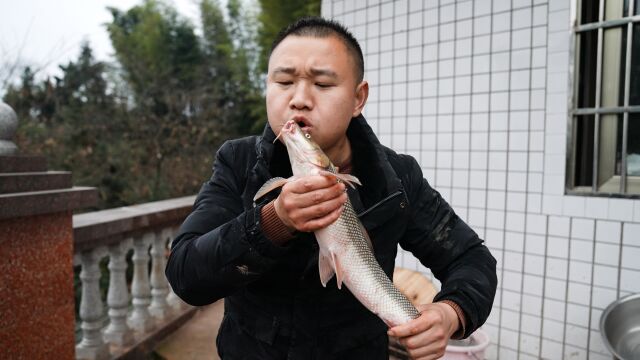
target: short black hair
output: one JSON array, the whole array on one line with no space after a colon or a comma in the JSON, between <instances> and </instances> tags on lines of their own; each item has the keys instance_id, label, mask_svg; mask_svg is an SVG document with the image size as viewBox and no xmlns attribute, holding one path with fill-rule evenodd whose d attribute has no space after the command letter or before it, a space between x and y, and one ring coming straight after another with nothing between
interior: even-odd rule
<instances>
[{"instance_id":1,"label":"short black hair","mask_svg":"<svg viewBox=\"0 0 640 360\"><path fill-rule=\"evenodd\" d=\"M281 30L276 37L271 46L269 53L269 58L276 47L287 37L291 35L300 36L305 36L323 38L333 35L338 37L344 44L353 59L356 66L357 83L363 82L364 74L364 61L362 51L358 42L349 30L343 25L336 21L314 16L315 17L304 17L299 19Z\"/></svg>"}]
</instances>

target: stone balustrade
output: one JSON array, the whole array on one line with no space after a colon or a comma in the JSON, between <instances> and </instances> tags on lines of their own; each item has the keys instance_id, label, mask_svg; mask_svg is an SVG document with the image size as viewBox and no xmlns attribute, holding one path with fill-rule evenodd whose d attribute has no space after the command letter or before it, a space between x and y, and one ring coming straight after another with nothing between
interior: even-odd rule
<instances>
[{"instance_id":1,"label":"stone balustrade","mask_svg":"<svg viewBox=\"0 0 640 360\"><path fill-rule=\"evenodd\" d=\"M179 225L191 210L195 197L179 198L77 215L73 216L74 244L74 264L81 267L80 277L82 290L78 320L81 331L81 340L76 345L76 359L137 358L152 350L156 343L183 323L192 315L194 309L181 301L172 291L164 274L168 247ZM100 262L108 257L109 283L106 299L102 298L100 287L101 272ZM126 255L132 250L133 277L129 291L126 278L127 268Z\"/></svg>"}]
</instances>

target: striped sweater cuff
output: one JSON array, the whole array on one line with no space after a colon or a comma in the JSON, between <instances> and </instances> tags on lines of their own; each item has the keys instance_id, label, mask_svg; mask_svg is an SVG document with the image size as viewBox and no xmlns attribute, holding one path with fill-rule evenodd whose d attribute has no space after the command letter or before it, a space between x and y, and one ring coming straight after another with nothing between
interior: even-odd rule
<instances>
[{"instance_id":1,"label":"striped sweater cuff","mask_svg":"<svg viewBox=\"0 0 640 360\"><path fill-rule=\"evenodd\" d=\"M290 231L278 216L275 210L274 201L272 201L261 208L261 225L264 235L276 245L282 245L293 238L295 237L295 233Z\"/></svg>"},{"instance_id":2,"label":"striped sweater cuff","mask_svg":"<svg viewBox=\"0 0 640 360\"><path fill-rule=\"evenodd\" d=\"M450 337L453 339L460 339L464 336L466 327L466 321L464 313L458 304L453 301L447 299L439 301L451 306L456 313L458 317L459 321L459 327L457 331Z\"/></svg>"}]
</instances>

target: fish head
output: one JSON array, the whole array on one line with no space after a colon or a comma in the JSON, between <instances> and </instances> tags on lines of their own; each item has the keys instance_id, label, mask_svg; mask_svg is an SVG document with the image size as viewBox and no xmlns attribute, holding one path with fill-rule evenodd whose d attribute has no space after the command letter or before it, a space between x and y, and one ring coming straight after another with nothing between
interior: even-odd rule
<instances>
[{"instance_id":1,"label":"fish head","mask_svg":"<svg viewBox=\"0 0 640 360\"><path fill-rule=\"evenodd\" d=\"M285 145L288 152L294 175L307 175L317 169L326 170L330 169L332 166L330 161L318 144L313 141L310 134L303 131L295 120L289 120L283 126L280 133L276 139L280 139Z\"/></svg>"}]
</instances>

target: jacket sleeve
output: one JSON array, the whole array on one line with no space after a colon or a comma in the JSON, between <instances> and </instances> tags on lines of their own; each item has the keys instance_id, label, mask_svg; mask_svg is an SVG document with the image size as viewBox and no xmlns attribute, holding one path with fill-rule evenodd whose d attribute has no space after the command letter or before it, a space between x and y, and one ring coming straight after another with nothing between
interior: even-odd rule
<instances>
[{"instance_id":1,"label":"jacket sleeve","mask_svg":"<svg viewBox=\"0 0 640 360\"><path fill-rule=\"evenodd\" d=\"M218 151L214 165L212 178L203 185L196 199L192 213L186 218L173 242L165 273L175 293L186 302L192 305L202 305L209 304L228 295L254 281L277 263L279 258L287 252L287 246L275 246L264 236L260 226L260 206L245 211L241 197L244 181L240 181L233 170L234 164L237 168L233 143L226 142Z\"/></svg>"},{"instance_id":2,"label":"jacket sleeve","mask_svg":"<svg viewBox=\"0 0 640 360\"><path fill-rule=\"evenodd\" d=\"M466 326L463 337L467 337L485 322L491 310L497 286L496 261L477 234L463 221L455 213L448 203L429 184L423 177L421 169L415 159L408 157L410 162L410 170L406 177L405 187L410 203L410 219L406 234L400 244L403 248L413 253L442 283L441 291L435 297L433 301L450 300L458 304L465 314Z\"/></svg>"}]
</instances>

